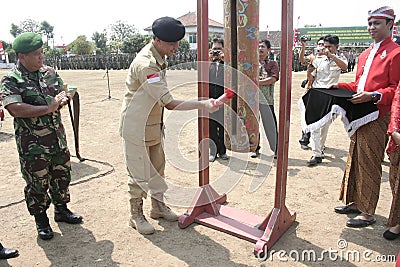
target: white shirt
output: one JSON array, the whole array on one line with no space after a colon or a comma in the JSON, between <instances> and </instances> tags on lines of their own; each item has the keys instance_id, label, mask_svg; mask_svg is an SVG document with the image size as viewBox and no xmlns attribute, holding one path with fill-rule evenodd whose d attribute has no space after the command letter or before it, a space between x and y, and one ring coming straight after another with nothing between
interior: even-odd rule
<instances>
[{"instance_id":1,"label":"white shirt","mask_svg":"<svg viewBox=\"0 0 400 267\"><path fill-rule=\"evenodd\" d=\"M366 62L364 67L363 67L364 69L358 85L357 88L357 92L363 92L368 74L373 60L376 53L379 48L382 41L381 42L374 44L374 46L372 50L371 50L369 54Z\"/></svg>"},{"instance_id":2,"label":"white shirt","mask_svg":"<svg viewBox=\"0 0 400 267\"><path fill-rule=\"evenodd\" d=\"M327 88L330 84L338 83L341 72L341 68L331 59L324 55L321 56L317 56L311 64L316 68L313 73L313 76L315 76L315 80L313 83L313 88ZM344 57L339 57L347 66L347 59Z\"/></svg>"}]
</instances>

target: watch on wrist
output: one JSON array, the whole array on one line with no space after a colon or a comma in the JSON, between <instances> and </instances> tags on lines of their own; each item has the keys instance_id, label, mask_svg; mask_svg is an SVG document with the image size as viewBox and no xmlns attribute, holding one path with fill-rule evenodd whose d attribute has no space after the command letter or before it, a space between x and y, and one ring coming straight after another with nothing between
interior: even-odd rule
<instances>
[{"instance_id":1,"label":"watch on wrist","mask_svg":"<svg viewBox=\"0 0 400 267\"><path fill-rule=\"evenodd\" d=\"M377 103L381 98L381 94L377 93L379 92L374 91L373 93L372 91L372 101L373 103Z\"/></svg>"}]
</instances>

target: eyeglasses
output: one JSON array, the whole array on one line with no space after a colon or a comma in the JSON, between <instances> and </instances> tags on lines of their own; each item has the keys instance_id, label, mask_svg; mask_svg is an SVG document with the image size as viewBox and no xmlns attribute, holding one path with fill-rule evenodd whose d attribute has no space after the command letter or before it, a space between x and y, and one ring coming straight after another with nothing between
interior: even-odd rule
<instances>
[{"instance_id":1,"label":"eyeglasses","mask_svg":"<svg viewBox=\"0 0 400 267\"><path fill-rule=\"evenodd\" d=\"M323 46L324 44L324 42L321 42L316 44L319 46Z\"/></svg>"},{"instance_id":2,"label":"eyeglasses","mask_svg":"<svg viewBox=\"0 0 400 267\"><path fill-rule=\"evenodd\" d=\"M36 57L43 56L45 55L44 51L36 51L34 52L30 52L31 55Z\"/></svg>"}]
</instances>

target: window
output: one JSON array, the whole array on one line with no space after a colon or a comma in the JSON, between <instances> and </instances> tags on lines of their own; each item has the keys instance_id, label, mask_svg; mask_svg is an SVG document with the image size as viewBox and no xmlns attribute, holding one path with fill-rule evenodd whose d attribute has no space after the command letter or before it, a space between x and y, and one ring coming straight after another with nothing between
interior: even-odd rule
<instances>
[{"instance_id":1,"label":"window","mask_svg":"<svg viewBox=\"0 0 400 267\"><path fill-rule=\"evenodd\" d=\"M189 34L189 43L197 43L197 34L196 33L193 33Z\"/></svg>"}]
</instances>

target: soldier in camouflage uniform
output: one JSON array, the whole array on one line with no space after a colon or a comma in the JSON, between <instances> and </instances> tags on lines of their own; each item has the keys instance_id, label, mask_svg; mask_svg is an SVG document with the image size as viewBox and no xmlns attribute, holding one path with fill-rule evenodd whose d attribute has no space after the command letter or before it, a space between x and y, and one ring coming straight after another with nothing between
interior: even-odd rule
<instances>
[{"instance_id":1,"label":"soldier in camouflage uniform","mask_svg":"<svg viewBox=\"0 0 400 267\"><path fill-rule=\"evenodd\" d=\"M42 46L43 42L39 34L29 32L18 35L13 44L13 48L17 54L18 58L16 66L2 78L0 89L0 96L3 100L3 105L14 118L14 125L16 141L20 162L22 175L27 184L24 190L26 203L29 213L35 217L38 236L42 239L51 239L53 235L46 212L51 202L55 205L55 221L74 224L82 222L82 217L73 213L67 208L67 204L70 200L69 185L71 178L70 169L71 171L70 155L67 145L65 131L61 120L60 107L68 102L68 97L63 87L63 82L54 69L43 66L44 55Z\"/></svg>"}]
</instances>

